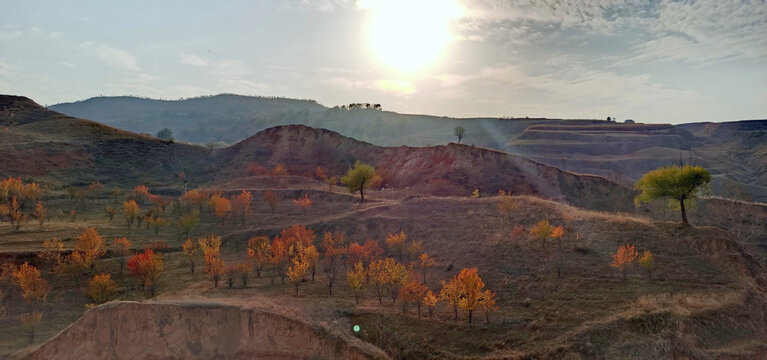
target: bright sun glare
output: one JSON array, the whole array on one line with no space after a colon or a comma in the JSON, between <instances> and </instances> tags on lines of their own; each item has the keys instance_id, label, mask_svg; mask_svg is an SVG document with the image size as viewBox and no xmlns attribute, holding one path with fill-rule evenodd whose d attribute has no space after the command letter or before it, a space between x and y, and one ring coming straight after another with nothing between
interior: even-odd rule
<instances>
[{"instance_id":1,"label":"bright sun glare","mask_svg":"<svg viewBox=\"0 0 767 360\"><path fill-rule=\"evenodd\" d=\"M444 47L451 38L448 27L449 19L460 16L460 7L452 0L382 0L380 1L367 1L370 8L374 9L375 14L370 27L370 35L371 47L381 60L388 65L398 70L405 71L411 71L419 69L436 61L442 52Z\"/></svg>"}]
</instances>

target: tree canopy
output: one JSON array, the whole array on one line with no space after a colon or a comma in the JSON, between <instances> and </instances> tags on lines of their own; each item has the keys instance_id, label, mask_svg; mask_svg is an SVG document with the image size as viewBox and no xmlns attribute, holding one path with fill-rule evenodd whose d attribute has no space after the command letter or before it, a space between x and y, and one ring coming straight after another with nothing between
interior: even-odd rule
<instances>
[{"instance_id":1,"label":"tree canopy","mask_svg":"<svg viewBox=\"0 0 767 360\"><path fill-rule=\"evenodd\" d=\"M687 165L683 167L677 166L663 167L646 173L636 184L634 188L642 193L635 197L635 204L646 203L656 198L667 197L679 201L682 215L683 224L688 225L684 201L695 198L697 193L700 189L711 181L711 175L707 170L700 166L695 166Z\"/></svg>"},{"instance_id":2,"label":"tree canopy","mask_svg":"<svg viewBox=\"0 0 767 360\"><path fill-rule=\"evenodd\" d=\"M364 202L364 189L369 188L372 183L371 179L375 176L375 171L372 166L357 160L352 168L351 167L342 179L342 182L347 185L348 190L352 193L359 192L361 196L361 202Z\"/></svg>"}]
</instances>

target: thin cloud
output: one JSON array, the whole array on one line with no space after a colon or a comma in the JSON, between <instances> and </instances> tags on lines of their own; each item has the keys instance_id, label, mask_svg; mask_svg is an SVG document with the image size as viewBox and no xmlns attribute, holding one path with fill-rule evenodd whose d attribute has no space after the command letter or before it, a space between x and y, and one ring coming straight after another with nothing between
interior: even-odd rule
<instances>
[{"instance_id":1,"label":"thin cloud","mask_svg":"<svg viewBox=\"0 0 767 360\"><path fill-rule=\"evenodd\" d=\"M102 62L114 68L133 71L140 71L136 58L128 52L120 48L100 43L90 42L84 42L79 46L92 56L96 57Z\"/></svg>"}]
</instances>

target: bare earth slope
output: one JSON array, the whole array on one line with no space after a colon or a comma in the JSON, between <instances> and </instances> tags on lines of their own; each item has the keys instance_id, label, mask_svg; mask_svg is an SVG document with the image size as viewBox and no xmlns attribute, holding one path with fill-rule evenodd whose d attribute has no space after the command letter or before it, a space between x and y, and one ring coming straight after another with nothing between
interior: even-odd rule
<instances>
[{"instance_id":1,"label":"bare earth slope","mask_svg":"<svg viewBox=\"0 0 767 360\"><path fill-rule=\"evenodd\" d=\"M296 174L313 174L318 165L327 169L330 174L342 174L358 159L375 166L378 172L384 175L385 186L390 189L413 188L423 188L426 193L438 192L444 195L469 194L475 188L484 193L495 193L501 189L518 194L531 194L568 202L583 207L614 210L614 206L624 207L630 202L631 190L601 177L567 172L513 155L497 151L455 144L419 148L409 147L380 147L343 136L330 131L297 125L290 125L267 129L239 143L221 151L218 155L219 163L227 165L218 173L246 175L247 168L243 164L257 163L269 167L284 163ZM603 201L604 197L615 197L615 202Z\"/></svg>"},{"instance_id":2,"label":"bare earth slope","mask_svg":"<svg viewBox=\"0 0 767 360\"><path fill-rule=\"evenodd\" d=\"M255 308L244 308L214 303L176 302L165 302L144 303L126 302L110 303L94 308L56 337L46 343L25 359L167 359L218 359L222 360L257 359L364 359L386 358L385 353L354 338L345 339L321 327L312 325L278 314Z\"/></svg>"}]
</instances>

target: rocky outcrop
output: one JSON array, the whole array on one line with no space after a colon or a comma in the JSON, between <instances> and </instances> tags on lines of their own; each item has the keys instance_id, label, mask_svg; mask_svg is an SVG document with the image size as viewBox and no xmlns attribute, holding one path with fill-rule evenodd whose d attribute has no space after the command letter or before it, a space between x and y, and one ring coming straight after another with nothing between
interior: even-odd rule
<instances>
[{"instance_id":1,"label":"rocky outcrop","mask_svg":"<svg viewBox=\"0 0 767 360\"><path fill-rule=\"evenodd\" d=\"M261 309L215 304L195 303L156 303L116 302L94 308L56 337L46 343L26 358L27 360L58 359L247 359L363 359L388 358L382 351L351 336L347 339L342 335L324 328Z\"/></svg>"}]
</instances>

